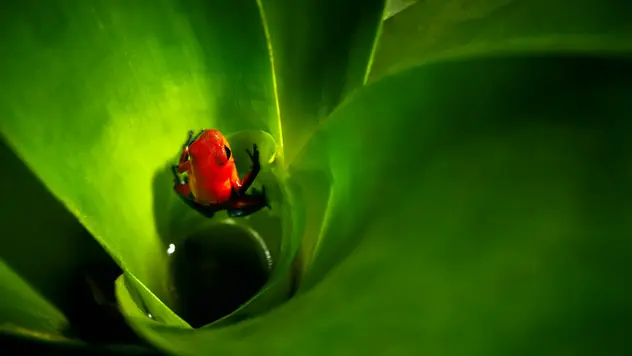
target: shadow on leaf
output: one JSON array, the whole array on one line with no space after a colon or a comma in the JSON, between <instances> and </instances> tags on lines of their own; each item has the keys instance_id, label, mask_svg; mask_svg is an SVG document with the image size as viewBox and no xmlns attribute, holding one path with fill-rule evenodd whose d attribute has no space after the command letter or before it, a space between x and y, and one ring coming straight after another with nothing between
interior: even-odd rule
<instances>
[{"instance_id":1,"label":"shadow on leaf","mask_svg":"<svg viewBox=\"0 0 632 356\"><path fill-rule=\"evenodd\" d=\"M0 141L0 162L9 174L0 177L0 194L3 198L0 228L0 258L47 300L57 307L69 320L72 329L59 331L62 335L94 342L112 342L135 343L139 340L125 324L114 304L113 282L122 271L70 212L59 202L9 148L4 141Z\"/></svg>"}]
</instances>

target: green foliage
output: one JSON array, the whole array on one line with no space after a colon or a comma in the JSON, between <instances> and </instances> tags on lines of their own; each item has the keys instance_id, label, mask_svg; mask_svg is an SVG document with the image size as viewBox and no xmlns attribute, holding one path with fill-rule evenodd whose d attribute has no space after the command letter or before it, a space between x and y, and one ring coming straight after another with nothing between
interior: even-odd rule
<instances>
[{"instance_id":1,"label":"green foliage","mask_svg":"<svg viewBox=\"0 0 632 356\"><path fill-rule=\"evenodd\" d=\"M116 299L127 322L142 338L170 354L192 355L500 354L625 354L631 350L622 331L631 315L632 292L625 281L630 260L632 148L629 99L632 95L631 26L624 20L629 6L619 2L469 1L421 1L382 23L385 3L371 0L358 7L343 1L225 1L175 0L120 2L30 1L12 5L3 13L0 70L0 132L9 145L0 151L11 173L3 178L2 251L0 255L1 330L65 340L71 319L60 282L86 261L104 259L98 247L88 243L82 225L125 272L116 281ZM195 331L178 313L184 302L174 290L173 259L166 248L191 233L214 230L215 223L226 223L224 214L207 222L182 204L171 190L170 168L189 129L216 127L228 135L241 173L246 170L245 149L257 142L262 151L263 170L257 183L269 189L273 208L233 223L259 233L274 262L268 283L257 295L226 317ZM208 295L209 307L218 299Z\"/></svg>"},{"instance_id":2,"label":"green foliage","mask_svg":"<svg viewBox=\"0 0 632 356\"><path fill-rule=\"evenodd\" d=\"M0 142L0 162L4 173L0 178L0 195L3 199L0 217L0 301L0 330L55 341L67 341L77 336L70 328L70 323L79 323L83 305L78 301L79 293L75 283L81 272L88 264L108 261L108 256L68 211L54 198L4 142Z\"/></svg>"},{"instance_id":3,"label":"green foliage","mask_svg":"<svg viewBox=\"0 0 632 356\"><path fill-rule=\"evenodd\" d=\"M291 162L310 137L314 130L349 93L365 82L376 43L378 30L384 10L384 0L367 0L362 2L362 7L351 1L321 0L257 0L261 5L266 27L276 81L280 119L284 134L283 141L287 161Z\"/></svg>"},{"instance_id":4,"label":"green foliage","mask_svg":"<svg viewBox=\"0 0 632 356\"><path fill-rule=\"evenodd\" d=\"M629 53L632 48L632 25L628 19L632 6L631 2L612 0L607 1L591 0L566 1L562 0L477 0L473 1L455 0L425 0L418 2L384 23L382 37L376 53L370 80L435 59L476 55L491 55L495 53L563 52L604 54Z\"/></svg>"},{"instance_id":5,"label":"green foliage","mask_svg":"<svg viewBox=\"0 0 632 356\"><path fill-rule=\"evenodd\" d=\"M0 267L2 278L1 291L0 319L2 323L0 327L2 331L8 331L18 333L24 333L39 337L64 340L65 338L60 335L67 326L67 321L62 313L44 299L2 261Z\"/></svg>"}]
</instances>

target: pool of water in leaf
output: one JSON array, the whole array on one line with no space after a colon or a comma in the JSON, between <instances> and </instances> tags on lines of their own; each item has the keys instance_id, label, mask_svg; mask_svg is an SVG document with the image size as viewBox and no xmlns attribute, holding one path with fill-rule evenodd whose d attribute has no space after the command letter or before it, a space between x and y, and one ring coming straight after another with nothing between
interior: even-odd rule
<instances>
[{"instance_id":1,"label":"pool of water in leaf","mask_svg":"<svg viewBox=\"0 0 632 356\"><path fill-rule=\"evenodd\" d=\"M270 251L261 237L252 230L234 223L223 222L213 224L199 231L184 237L178 245L173 246L174 250L171 261L171 270L178 307L177 313L193 327L197 328L217 320L233 312L250 299L266 284L272 267L272 259Z\"/></svg>"}]
</instances>

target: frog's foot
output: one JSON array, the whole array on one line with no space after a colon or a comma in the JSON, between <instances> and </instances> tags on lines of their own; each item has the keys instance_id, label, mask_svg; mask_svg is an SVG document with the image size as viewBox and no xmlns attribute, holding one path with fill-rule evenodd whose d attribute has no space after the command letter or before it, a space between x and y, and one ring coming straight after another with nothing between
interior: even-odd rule
<instances>
[{"instance_id":1,"label":"frog's foot","mask_svg":"<svg viewBox=\"0 0 632 356\"><path fill-rule=\"evenodd\" d=\"M242 195L248 190L253 183L259 173L261 168L260 159L260 153L256 144L253 144L253 149L252 153L247 148L246 151L250 159L252 164L251 169L243 178L241 187L238 192Z\"/></svg>"},{"instance_id":2,"label":"frog's foot","mask_svg":"<svg viewBox=\"0 0 632 356\"><path fill-rule=\"evenodd\" d=\"M227 208L227 212L230 217L244 217L252 214L266 207L270 208L265 191L265 187L263 187L261 191L256 190L258 189L253 189L252 194L247 195L243 195L237 198L231 207Z\"/></svg>"},{"instance_id":3,"label":"frog's foot","mask_svg":"<svg viewBox=\"0 0 632 356\"><path fill-rule=\"evenodd\" d=\"M178 165L173 165L172 164L171 169L174 179L175 184L183 184L185 183L183 177L182 179L178 173Z\"/></svg>"},{"instance_id":4,"label":"frog's foot","mask_svg":"<svg viewBox=\"0 0 632 356\"><path fill-rule=\"evenodd\" d=\"M204 131L205 130L201 130L198 134L194 135L194 130L188 130L187 135L187 139L183 145L182 148L183 149L191 145Z\"/></svg>"},{"instance_id":5,"label":"frog's foot","mask_svg":"<svg viewBox=\"0 0 632 356\"><path fill-rule=\"evenodd\" d=\"M255 143L252 146L253 149L251 154L250 150L246 149L246 151L254 167L260 167L260 150L259 152L258 147Z\"/></svg>"},{"instance_id":6,"label":"frog's foot","mask_svg":"<svg viewBox=\"0 0 632 356\"><path fill-rule=\"evenodd\" d=\"M182 149L183 151L186 147L190 146L193 141L194 141L193 138L194 131L192 130L188 130L187 134L187 138L185 142L182 146Z\"/></svg>"},{"instance_id":7,"label":"frog's foot","mask_svg":"<svg viewBox=\"0 0 632 356\"><path fill-rule=\"evenodd\" d=\"M241 217L245 217L259 211L260 210L264 207L266 206L263 205L259 206L251 205L253 206L249 206L240 208L233 208L227 209L228 216L232 218Z\"/></svg>"},{"instance_id":8,"label":"frog's foot","mask_svg":"<svg viewBox=\"0 0 632 356\"><path fill-rule=\"evenodd\" d=\"M184 172L181 172L182 165L172 165L171 168L174 180L174 184L178 185L179 184L188 184L188 176L185 175L183 178L180 174ZM188 164L187 167L185 168L188 168ZM189 162L184 162L187 163Z\"/></svg>"},{"instance_id":9,"label":"frog's foot","mask_svg":"<svg viewBox=\"0 0 632 356\"><path fill-rule=\"evenodd\" d=\"M189 137L189 138L188 142L187 142L189 146L201 136L205 131L205 129L201 129L196 135ZM190 130L191 133L193 133L193 130Z\"/></svg>"}]
</instances>

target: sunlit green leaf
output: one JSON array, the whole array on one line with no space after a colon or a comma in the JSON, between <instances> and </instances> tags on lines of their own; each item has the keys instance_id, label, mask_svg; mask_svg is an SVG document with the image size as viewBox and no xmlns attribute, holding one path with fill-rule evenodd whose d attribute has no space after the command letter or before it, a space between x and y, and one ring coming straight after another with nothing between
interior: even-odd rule
<instances>
[{"instance_id":1,"label":"sunlit green leaf","mask_svg":"<svg viewBox=\"0 0 632 356\"><path fill-rule=\"evenodd\" d=\"M390 18L418 2L418 0L389 0L386 2L386 6L383 18L384 20Z\"/></svg>"},{"instance_id":2,"label":"sunlit green leaf","mask_svg":"<svg viewBox=\"0 0 632 356\"><path fill-rule=\"evenodd\" d=\"M632 3L618 0L579 0L575 1L541 0L424 0L412 5L385 22L372 69L370 80L410 67L422 62L440 57L455 57L465 54L479 54L495 52L536 52L548 50L565 51L623 52L632 50L632 25L628 17L632 10Z\"/></svg>"},{"instance_id":3,"label":"sunlit green leaf","mask_svg":"<svg viewBox=\"0 0 632 356\"><path fill-rule=\"evenodd\" d=\"M30 1L10 6L3 13L3 32L1 68L2 88L0 95L0 132L45 184L84 225L122 267L168 305L172 303L169 286L166 244L178 236L163 236L155 221L174 205L182 204L172 192L170 180L161 180L185 139L187 130L214 126L227 134L246 129L267 131L278 138L277 121L267 48L257 5L254 1L133 1L114 5L109 1Z\"/></svg>"}]
</instances>

